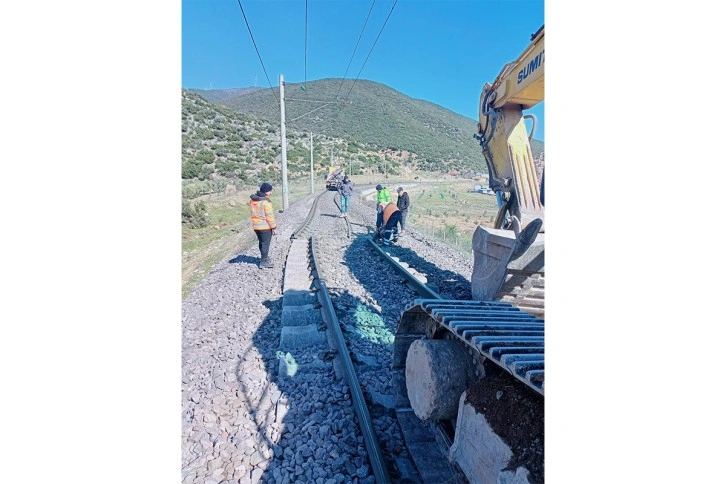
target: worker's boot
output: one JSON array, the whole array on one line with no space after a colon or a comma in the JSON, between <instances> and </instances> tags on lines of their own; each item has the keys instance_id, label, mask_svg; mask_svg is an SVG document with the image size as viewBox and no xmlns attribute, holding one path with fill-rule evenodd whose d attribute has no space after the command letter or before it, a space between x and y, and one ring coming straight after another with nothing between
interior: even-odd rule
<instances>
[{"instance_id":1,"label":"worker's boot","mask_svg":"<svg viewBox=\"0 0 726 484\"><path fill-rule=\"evenodd\" d=\"M262 268L267 268L269 269L274 268L274 264L272 262L269 258L265 258L261 260L259 267Z\"/></svg>"}]
</instances>

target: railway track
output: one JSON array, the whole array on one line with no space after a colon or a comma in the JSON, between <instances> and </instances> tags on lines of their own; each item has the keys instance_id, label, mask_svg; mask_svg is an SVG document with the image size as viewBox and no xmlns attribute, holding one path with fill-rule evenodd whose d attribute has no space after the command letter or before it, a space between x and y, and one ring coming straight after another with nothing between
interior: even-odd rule
<instances>
[{"instance_id":1,"label":"railway track","mask_svg":"<svg viewBox=\"0 0 726 484\"><path fill-rule=\"evenodd\" d=\"M370 358L377 358L378 362L374 364L378 379L372 383L363 378L364 384L360 392L371 406L384 409L388 419L393 419L389 428L394 427L396 435L406 442L407 459L392 455L393 448L387 447L389 465L393 466L392 472L398 477L404 475L408 482L464 482L455 467L450 464L437 443L434 435L421 424L414 421L411 414L403 415L396 408L398 397L395 391L393 367L392 338L397 319L379 320L378 331L367 327L363 332L359 321L350 321L350 305L346 300L346 294L334 291L336 303L323 291L321 295L330 303L325 305L324 313L329 313L339 341L339 352L346 358L349 351L355 356L356 364L350 363L345 366L350 369L351 376L345 375L348 382L356 379L354 366L365 369ZM387 274L382 279L384 289L392 275L386 260L373 258L368 244L372 228L365 220L361 224L357 214L337 220L329 220L336 227L329 229L316 228L312 239L314 247L327 247L328 254L320 254L324 249L314 251L321 289L326 287L327 274L336 273L335 264L331 264L330 245L340 244L351 250L351 246L340 240L344 233L348 239L354 227L358 248L345 259L366 257L369 261L366 265ZM357 284L369 282L355 276L352 281L347 281L342 285L349 291ZM333 306L337 306L337 311L346 322L345 334L339 328ZM378 340L381 344L359 348L366 337ZM332 211L339 206L330 204L336 200L328 194L326 210ZM386 384L383 391L378 391L375 384L382 380ZM410 287L399 285L407 290L407 297L417 294ZM373 422L360 425L364 431L374 427ZM364 314L363 320L369 319L376 314ZM376 462L376 453L370 455L371 462ZM409 460L415 461L415 474ZM404 426L408 431L408 439L403 434ZM395 304L396 310L400 310L400 304ZM408 422L404 425L400 424L402 419ZM348 340L352 349L347 350ZM376 476L379 483L385 481Z\"/></svg>"},{"instance_id":2,"label":"railway track","mask_svg":"<svg viewBox=\"0 0 726 484\"><path fill-rule=\"evenodd\" d=\"M349 217L340 218L335 192L323 192L292 205L279 219L281 229L271 251L276 269L261 272L255 267L255 247L222 265L185 302L185 340L183 346L183 482L294 482L301 479L307 482L464 482L459 471L447 461L442 451L452 444L445 431L433 432L414 420L412 412L403 408L392 349L400 316L422 293L428 302L444 297L465 299L469 295L465 275L471 263L457 259L443 247L407 232L417 249L396 260L376 257L368 236L376 211L354 195ZM411 439L404 421L419 428L419 442ZM224 367L233 361L235 367L231 374ZM412 280L397 278L405 272ZM443 288L442 297L432 288ZM423 271L411 270L412 263Z\"/></svg>"},{"instance_id":3,"label":"railway track","mask_svg":"<svg viewBox=\"0 0 726 484\"><path fill-rule=\"evenodd\" d=\"M346 342L339 325L334 306L331 300L324 277L317 269L319 257L317 249L316 238L312 237L305 239L300 236L308 236L312 233L319 200L327 193L322 193L315 200L308 216L301 225L293 234L294 241L291 250L291 255L294 264L302 258L293 251L301 253L309 250L314 276L314 285L320 305L320 311L322 318L333 341L333 350L349 388L355 412L361 433L364 439L373 474L377 483L390 483L391 479L374 428L349 352ZM305 281L298 276L299 271L288 270L285 282L286 290L294 291L307 289ZM344 220L348 237L350 237L351 229L350 222L346 216ZM291 284L287 284L288 277L294 280ZM301 279L299 283L296 279Z\"/></svg>"}]
</instances>

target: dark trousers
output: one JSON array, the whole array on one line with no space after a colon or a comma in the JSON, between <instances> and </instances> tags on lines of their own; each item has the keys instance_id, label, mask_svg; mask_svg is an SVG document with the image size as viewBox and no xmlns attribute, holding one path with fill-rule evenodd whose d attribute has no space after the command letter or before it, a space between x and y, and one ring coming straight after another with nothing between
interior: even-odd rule
<instances>
[{"instance_id":1,"label":"dark trousers","mask_svg":"<svg viewBox=\"0 0 726 484\"><path fill-rule=\"evenodd\" d=\"M404 231L406 227L406 222L408 209L407 209L399 211L401 212L401 218L400 223L401 231Z\"/></svg>"},{"instance_id":2,"label":"dark trousers","mask_svg":"<svg viewBox=\"0 0 726 484\"><path fill-rule=\"evenodd\" d=\"M264 260L268 258L268 254L272 237L272 232L271 228L266 230L255 230L259 243L259 248L261 255L261 260Z\"/></svg>"},{"instance_id":3,"label":"dark trousers","mask_svg":"<svg viewBox=\"0 0 726 484\"><path fill-rule=\"evenodd\" d=\"M401 220L401 212L396 210L390 217L383 229L383 232L385 232L384 239L390 240L391 237L398 234L398 224Z\"/></svg>"}]
</instances>

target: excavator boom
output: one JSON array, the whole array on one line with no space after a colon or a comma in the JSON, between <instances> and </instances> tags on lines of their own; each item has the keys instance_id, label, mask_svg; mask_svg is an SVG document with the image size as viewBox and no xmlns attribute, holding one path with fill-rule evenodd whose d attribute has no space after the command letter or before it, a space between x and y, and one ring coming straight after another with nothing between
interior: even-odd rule
<instances>
[{"instance_id":1,"label":"excavator boom","mask_svg":"<svg viewBox=\"0 0 726 484\"><path fill-rule=\"evenodd\" d=\"M544 220L544 212L530 142L537 122L533 115L523 115L523 110L534 106L544 99L544 26L532 36L531 43L516 60L506 64L492 84L485 84L480 97L479 122L477 135L485 157L489 174L489 186L498 196L500 211L494 225L496 229L511 227L517 232L535 219ZM533 118L533 130L528 134L524 121L527 116Z\"/></svg>"},{"instance_id":2,"label":"excavator boom","mask_svg":"<svg viewBox=\"0 0 726 484\"><path fill-rule=\"evenodd\" d=\"M403 382L396 399L408 403L415 417L423 422L436 422L454 432L447 446L448 461L455 463L470 483L529 483L531 470L543 468L544 454L538 452L526 465L513 457L513 452L489 419L508 405L507 423L528 420L517 413L526 406L536 412L544 412L545 377L544 330L544 204L530 144L536 123L534 116L532 132L527 134L523 111L544 100L544 26L532 36L530 44L518 58L504 67L493 83L484 85L480 99L478 137L489 173L489 187L495 191L500 208L493 228L477 226L472 241L474 264L471 279L472 300L418 299L406 309L399 320L394 344L393 367L397 374L394 382ZM535 449L544 439L543 422L532 422L532 426L518 437ZM512 374L515 380L512 385L500 386L502 371Z\"/></svg>"},{"instance_id":3,"label":"excavator boom","mask_svg":"<svg viewBox=\"0 0 726 484\"><path fill-rule=\"evenodd\" d=\"M477 134L489 173L489 186L497 195L499 210L492 229L477 227L472 242L474 254L474 268L472 276L472 295L479 300L507 300L508 281L521 280L527 282L527 289L521 288L515 290L522 298L543 306L544 242L544 204L530 143L536 123L534 116L523 114L523 110L533 107L544 99L544 25L530 38L531 42L516 60L505 65L493 83L484 85L480 98L479 121ZM532 132L528 133L524 121L528 117L532 117ZM534 275L542 279L531 285Z\"/></svg>"},{"instance_id":4,"label":"excavator boom","mask_svg":"<svg viewBox=\"0 0 726 484\"><path fill-rule=\"evenodd\" d=\"M533 34L531 43L518 59L506 65L502 70L493 84L493 88L496 92L493 108L500 108L506 105L520 105L522 110L532 108L544 99L544 58L545 54L544 37L544 25L537 33Z\"/></svg>"}]
</instances>

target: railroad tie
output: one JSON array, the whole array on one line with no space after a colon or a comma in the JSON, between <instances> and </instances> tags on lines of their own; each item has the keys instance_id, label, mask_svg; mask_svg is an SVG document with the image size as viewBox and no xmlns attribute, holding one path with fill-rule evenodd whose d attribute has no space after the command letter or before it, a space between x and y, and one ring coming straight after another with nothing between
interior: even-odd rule
<instances>
[{"instance_id":1,"label":"railroad tie","mask_svg":"<svg viewBox=\"0 0 726 484\"><path fill-rule=\"evenodd\" d=\"M296 357L300 357L305 351L314 346L326 344L326 333L318 329L324 324L319 310L315 306L315 297L312 291L312 282L310 278L309 259L309 239L294 239L291 246L286 263L283 285L282 327L280 337L280 345L278 354L279 366L278 375L282 377L294 377L298 372L331 364L316 358L311 364L299 365L296 361Z\"/></svg>"}]
</instances>

